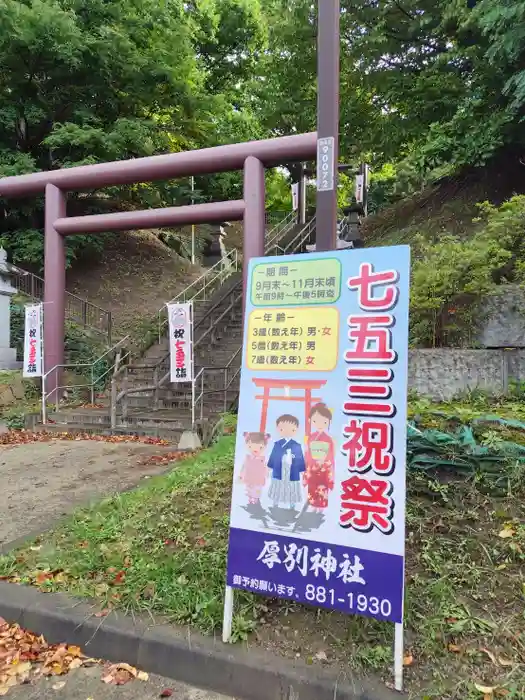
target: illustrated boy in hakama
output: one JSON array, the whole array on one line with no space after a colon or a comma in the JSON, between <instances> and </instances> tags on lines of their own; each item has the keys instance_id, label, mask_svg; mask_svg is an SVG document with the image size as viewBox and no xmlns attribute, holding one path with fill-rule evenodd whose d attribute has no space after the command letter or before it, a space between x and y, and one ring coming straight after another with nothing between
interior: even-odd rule
<instances>
[{"instance_id":1,"label":"illustrated boy in hakama","mask_svg":"<svg viewBox=\"0 0 525 700\"><path fill-rule=\"evenodd\" d=\"M282 437L275 442L267 464L272 473L272 478L268 496L273 502L275 507L281 504L293 510L303 500L302 493L301 476L305 470L305 463L301 444L294 439L299 427L299 422L297 418L291 415L282 415L276 420L277 430Z\"/></svg>"}]
</instances>

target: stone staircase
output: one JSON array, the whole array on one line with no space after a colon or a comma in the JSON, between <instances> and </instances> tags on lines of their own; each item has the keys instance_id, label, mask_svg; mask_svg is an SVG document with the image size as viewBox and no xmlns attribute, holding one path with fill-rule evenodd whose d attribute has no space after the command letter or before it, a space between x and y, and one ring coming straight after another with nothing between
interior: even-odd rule
<instances>
[{"instance_id":1,"label":"stone staircase","mask_svg":"<svg viewBox=\"0 0 525 700\"><path fill-rule=\"evenodd\" d=\"M242 272L233 272L207 301L194 300L194 361L195 387L193 393L191 384L170 384L169 379L169 350L167 334L145 351L141 357L121 367L113 377L111 397L101 400L101 408L64 408L49 414L49 421L46 426L36 425L36 429L107 434L133 434L164 439L182 447L181 439L184 433L195 436L197 432L203 442L207 442L221 414L235 408L239 391L243 319ZM304 226L297 226L292 222L274 235L269 234L266 249L268 254L280 254L303 251L315 234L315 220Z\"/></svg>"}]
</instances>

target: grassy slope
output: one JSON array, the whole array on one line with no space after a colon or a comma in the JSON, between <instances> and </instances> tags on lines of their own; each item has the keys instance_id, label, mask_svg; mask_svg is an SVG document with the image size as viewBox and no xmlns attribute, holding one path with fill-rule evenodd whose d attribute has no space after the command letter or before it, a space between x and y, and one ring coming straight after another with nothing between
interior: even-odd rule
<instances>
[{"instance_id":1,"label":"grassy slope","mask_svg":"<svg viewBox=\"0 0 525 700\"><path fill-rule=\"evenodd\" d=\"M156 325L157 312L170 300L207 270L199 264L194 266L178 255L149 231L120 232L105 245L104 253L99 259L78 261L68 273L67 290L112 313L115 330L113 334L115 341L128 334L140 340ZM226 241L227 250L235 249L242 253L242 224L234 222L228 230ZM186 235L189 241L192 227L185 227L177 231ZM205 226L196 226L197 237L210 228Z\"/></svg>"},{"instance_id":2,"label":"grassy slope","mask_svg":"<svg viewBox=\"0 0 525 700\"><path fill-rule=\"evenodd\" d=\"M525 194L525 167L514 155L502 154L489 165L483 168L472 169L454 177L446 178L412 197L401 201L369 218L365 226L364 233L367 245L383 245L409 243L414 233L420 233L435 237L447 233L465 236L477 226L473 221L479 214L476 204L486 200L498 205L515 194Z\"/></svg>"},{"instance_id":3,"label":"grassy slope","mask_svg":"<svg viewBox=\"0 0 525 700\"><path fill-rule=\"evenodd\" d=\"M515 700L525 697L525 645L524 588L525 536L522 468L518 479L511 463L507 488L496 496L488 492L479 477L465 479L453 474L410 472L407 520L407 563L406 642L411 662L406 671L411 699L472 700L483 697L476 685L497 688L489 698L504 697ZM0 575L49 590L64 590L98 599L101 606L161 614L178 623L187 623L209 633L220 627L221 619L234 441L228 436L210 450L177 465L172 472L135 491L110 499L91 509L80 512L36 545L0 560ZM247 594L239 595L233 631L237 640L248 640L292 659L300 656L311 664L326 663L347 668L349 661L356 671L375 671L390 681L393 626L365 618L347 616ZM498 407L485 405L441 406L441 410L470 418L478 412L525 413L517 403ZM417 404L415 411L421 413L426 406ZM426 417L430 425L436 425L434 417ZM492 428L486 439L495 440Z\"/></svg>"},{"instance_id":4,"label":"grassy slope","mask_svg":"<svg viewBox=\"0 0 525 700\"><path fill-rule=\"evenodd\" d=\"M108 242L100 259L92 261L83 260L68 272L67 290L113 313L115 328L115 341L128 332L141 336L143 323L151 323L160 308L204 272L200 266L193 267L160 241L153 233L145 231L119 233Z\"/></svg>"}]
</instances>

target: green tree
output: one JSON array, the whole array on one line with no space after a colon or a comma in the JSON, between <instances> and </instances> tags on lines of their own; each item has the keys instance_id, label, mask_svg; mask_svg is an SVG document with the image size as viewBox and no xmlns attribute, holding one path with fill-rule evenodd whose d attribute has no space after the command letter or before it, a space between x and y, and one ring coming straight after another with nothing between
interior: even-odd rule
<instances>
[{"instance_id":1,"label":"green tree","mask_svg":"<svg viewBox=\"0 0 525 700\"><path fill-rule=\"evenodd\" d=\"M237 109L239 85L250 72L256 49L264 44L264 31L259 26L259 4L242 0L203 0L189 4L181 0L0 0L0 176L214 145L260 134L249 112ZM2 240L16 262L39 266L42 261L43 206L10 201L0 222ZM79 213L133 206L160 206L188 200L189 182L168 183L109 189L109 199L84 195L73 199L70 207ZM200 198L237 196L239 181L225 176L217 186L210 180L201 182ZM72 260L88 247L100 249L102 238L77 236L68 239L68 258Z\"/></svg>"}]
</instances>

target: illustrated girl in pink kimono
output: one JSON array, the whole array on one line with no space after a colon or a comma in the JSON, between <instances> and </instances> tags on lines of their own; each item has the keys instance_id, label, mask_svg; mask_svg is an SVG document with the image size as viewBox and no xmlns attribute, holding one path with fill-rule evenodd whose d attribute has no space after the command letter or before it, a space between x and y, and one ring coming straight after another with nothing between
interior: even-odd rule
<instances>
[{"instance_id":1,"label":"illustrated girl in pink kimono","mask_svg":"<svg viewBox=\"0 0 525 700\"><path fill-rule=\"evenodd\" d=\"M256 504L260 502L261 493L266 482L268 470L266 464L265 452L266 446L271 436L260 432L245 432L244 435L248 452L244 459L239 479L244 484L249 503Z\"/></svg>"}]
</instances>

